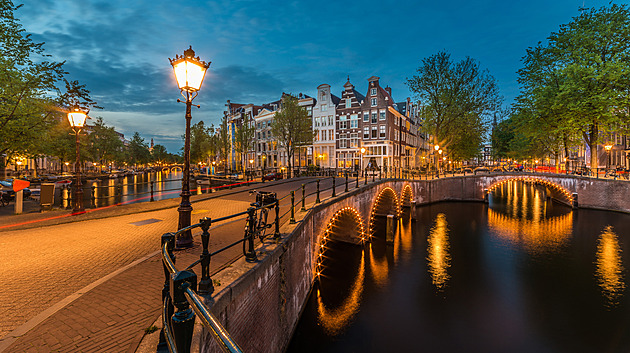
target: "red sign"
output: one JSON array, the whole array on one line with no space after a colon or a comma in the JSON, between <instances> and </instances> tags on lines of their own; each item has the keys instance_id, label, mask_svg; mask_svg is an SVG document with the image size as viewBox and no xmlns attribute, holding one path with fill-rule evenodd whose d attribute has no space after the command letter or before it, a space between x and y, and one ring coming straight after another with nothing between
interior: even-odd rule
<instances>
[{"instance_id":1,"label":"red sign","mask_svg":"<svg viewBox=\"0 0 630 353\"><path fill-rule=\"evenodd\" d=\"M13 191L17 192L26 188L30 185L30 182L28 181L16 179L16 180L13 181Z\"/></svg>"}]
</instances>

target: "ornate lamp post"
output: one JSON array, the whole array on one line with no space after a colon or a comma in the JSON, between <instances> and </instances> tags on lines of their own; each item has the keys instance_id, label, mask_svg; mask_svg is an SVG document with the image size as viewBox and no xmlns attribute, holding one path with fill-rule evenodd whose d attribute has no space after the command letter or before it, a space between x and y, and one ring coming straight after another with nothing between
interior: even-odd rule
<instances>
[{"instance_id":1,"label":"ornate lamp post","mask_svg":"<svg viewBox=\"0 0 630 353\"><path fill-rule=\"evenodd\" d=\"M607 160L606 167L607 171L610 167L610 156L611 150L613 146L612 144L608 144L604 146L607 156Z\"/></svg>"},{"instance_id":2,"label":"ornate lamp post","mask_svg":"<svg viewBox=\"0 0 630 353\"><path fill-rule=\"evenodd\" d=\"M178 86L185 101L177 100L186 104L186 113L185 117L186 125L185 135L184 158L182 189L181 196L182 200L178 209L179 215L178 230L190 226L192 207L190 203L189 177L190 151L190 129L192 100L197 96L210 63L202 62L199 57L195 57L195 53L191 47L185 50L183 56L176 55L174 59L169 59L174 71ZM193 246L192 232L188 231L181 234L176 241L176 247L181 248Z\"/></svg>"},{"instance_id":3,"label":"ornate lamp post","mask_svg":"<svg viewBox=\"0 0 630 353\"><path fill-rule=\"evenodd\" d=\"M440 146L436 144L434 147L435 153L434 151L435 159L436 177L437 178L439 178L438 158L438 157L437 153L439 149L440 151Z\"/></svg>"},{"instance_id":4,"label":"ornate lamp post","mask_svg":"<svg viewBox=\"0 0 630 353\"><path fill-rule=\"evenodd\" d=\"M249 162L250 168L249 166L250 172L250 177L253 181L253 175L254 169L253 167L254 159L250 159Z\"/></svg>"},{"instance_id":5,"label":"ornate lamp post","mask_svg":"<svg viewBox=\"0 0 630 353\"><path fill-rule=\"evenodd\" d=\"M75 165L76 177L76 181L73 213L79 213L84 212L83 201L83 194L81 178L80 158L79 147L79 134L85 123L87 116L87 112L83 112L77 106L72 111L68 113L68 117L70 124L72 128L75 133L76 139L76 160Z\"/></svg>"},{"instance_id":6,"label":"ornate lamp post","mask_svg":"<svg viewBox=\"0 0 630 353\"><path fill-rule=\"evenodd\" d=\"M363 168L363 160L364 154L366 150L363 146L360 150L361 153L360 162L361 173L364 173Z\"/></svg>"}]
</instances>

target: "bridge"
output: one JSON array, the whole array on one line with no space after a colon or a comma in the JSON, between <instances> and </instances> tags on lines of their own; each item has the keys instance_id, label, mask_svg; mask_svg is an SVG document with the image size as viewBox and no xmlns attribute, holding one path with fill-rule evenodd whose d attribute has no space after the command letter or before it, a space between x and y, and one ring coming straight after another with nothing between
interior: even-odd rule
<instances>
[{"instance_id":1,"label":"bridge","mask_svg":"<svg viewBox=\"0 0 630 353\"><path fill-rule=\"evenodd\" d=\"M350 189L338 182L335 189L337 195L319 202L319 192L316 200L302 210L294 203L291 210L295 212L295 221L284 222L278 231L280 237L262 242L254 251L257 261L247 261L243 257L231 266L213 276L212 280L223 284L210 296L204 297L204 302L235 341L246 351L283 351L287 346L312 287L321 272L322 260L326 255L327 243L331 238L360 245L368 243L374 235L374 225L377 217L401 218L407 208L443 201L469 201L484 202L493 190L510 181L517 180L540 185L546 188L548 196L559 202L576 207L614 210L624 212L630 212L630 189L626 181L606 180L554 174L501 173L495 174L462 176L425 180L403 179L387 179L370 182L359 180ZM211 335L198 334L195 339L202 351L220 351L217 342Z\"/></svg>"}]
</instances>

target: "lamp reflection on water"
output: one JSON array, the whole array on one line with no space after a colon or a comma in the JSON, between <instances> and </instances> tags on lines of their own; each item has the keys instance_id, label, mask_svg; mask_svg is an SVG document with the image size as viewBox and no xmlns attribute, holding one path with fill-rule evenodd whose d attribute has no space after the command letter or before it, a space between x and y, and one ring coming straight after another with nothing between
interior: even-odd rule
<instances>
[{"instance_id":1,"label":"lamp reflection on water","mask_svg":"<svg viewBox=\"0 0 630 353\"><path fill-rule=\"evenodd\" d=\"M357 275L353 283L349 294L340 306L334 309L327 308L323 301L319 288L317 290L317 300L318 320L319 324L323 327L327 334L334 336L338 335L343 329L347 327L350 322L358 312L364 287L365 267L365 251L363 251L361 257Z\"/></svg>"},{"instance_id":2,"label":"lamp reflection on water","mask_svg":"<svg viewBox=\"0 0 630 353\"><path fill-rule=\"evenodd\" d=\"M598 239L596 262L596 269L595 276L600 287L608 307L611 308L619 304L619 300L622 296L626 286L624 279L624 269L622 261L622 251L616 234L611 226L607 226Z\"/></svg>"},{"instance_id":3,"label":"lamp reflection on water","mask_svg":"<svg viewBox=\"0 0 630 353\"><path fill-rule=\"evenodd\" d=\"M441 213L437 215L434 226L431 229L428 239L428 254L427 259L429 268L429 272L432 278L432 282L440 292L442 291L447 287L450 276L447 271L451 265L451 257L449 251L450 245L449 247L448 224L445 214Z\"/></svg>"}]
</instances>

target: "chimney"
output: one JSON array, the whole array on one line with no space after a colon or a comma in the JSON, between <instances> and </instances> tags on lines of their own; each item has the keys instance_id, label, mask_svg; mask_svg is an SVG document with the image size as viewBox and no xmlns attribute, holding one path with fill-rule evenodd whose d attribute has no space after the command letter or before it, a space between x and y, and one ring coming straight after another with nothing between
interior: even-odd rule
<instances>
[{"instance_id":1,"label":"chimney","mask_svg":"<svg viewBox=\"0 0 630 353\"><path fill-rule=\"evenodd\" d=\"M387 86L385 89L391 97L392 93L391 87Z\"/></svg>"}]
</instances>

